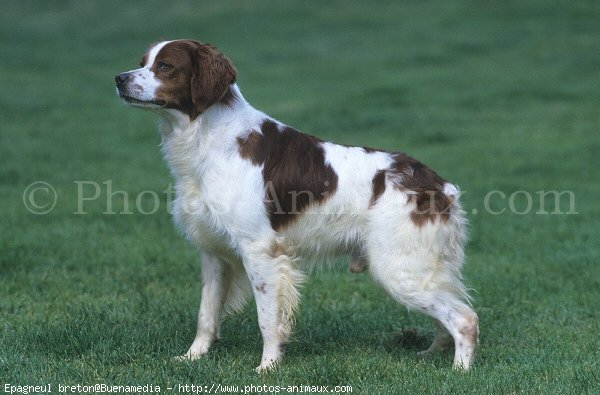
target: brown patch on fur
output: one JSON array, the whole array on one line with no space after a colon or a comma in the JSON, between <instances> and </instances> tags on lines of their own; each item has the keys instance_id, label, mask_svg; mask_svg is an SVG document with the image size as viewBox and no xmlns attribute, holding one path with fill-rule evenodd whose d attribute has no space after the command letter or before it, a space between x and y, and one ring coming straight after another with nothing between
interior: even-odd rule
<instances>
[{"instance_id":1,"label":"brown patch on fur","mask_svg":"<svg viewBox=\"0 0 600 395\"><path fill-rule=\"evenodd\" d=\"M237 137L237 141L240 155L242 158L250 160L253 164L258 165L262 164L265 159L265 153L263 141L264 137L261 133L255 131L251 131L246 137Z\"/></svg>"},{"instance_id":2,"label":"brown patch on fur","mask_svg":"<svg viewBox=\"0 0 600 395\"><path fill-rule=\"evenodd\" d=\"M384 193L386 186L385 184L386 180L386 170L378 170L372 180L372 195L370 200L369 207L374 206L380 196Z\"/></svg>"},{"instance_id":3,"label":"brown patch on fur","mask_svg":"<svg viewBox=\"0 0 600 395\"><path fill-rule=\"evenodd\" d=\"M263 176L267 190L266 203L273 229L278 230L286 226L296 218L301 212L312 204L321 203L337 190L338 176L330 165L325 163L324 151L317 138L304 134L284 125L281 131L273 121L267 120L260 126L264 137L264 150L265 160L263 170Z\"/></svg>"},{"instance_id":4,"label":"brown patch on fur","mask_svg":"<svg viewBox=\"0 0 600 395\"><path fill-rule=\"evenodd\" d=\"M177 109L188 115L192 121L205 110L214 104L221 101L229 105L236 99L230 87L236 80L236 70L230 61L214 47L209 44L203 44L193 40L177 40L164 45L158 53L151 69L161 84L156 94L157 100L166 102L164 107ZM171 66L166 69L160 68L159 64L164 64Z\"/></svg>"},{"instance_id":5,"label":"brown patch on fur","mask_svg":"<svg viewBox=\"0 0 600 395\"><path fill-rule=\"evenodd\" d=\"M465 337L472 345L476 345L478 338L478 318L475 314L469 318L467 323L459 329L459 333Z\"/></svg>"},{"instance_id":6,"label":"brown patch on fur","mask_svg":"<svg viewBox=\"0 0 600 395\"><path fill-rule=\"evenodd\" d=\"M375 174L372 181L372 194L369 204L369 209L377 203L378 198L385 192L387 177L401 177L395 185L397 189L407 192L409 203L414 204L415 208L411 215L411 221L418 226L422 226L439 218L443 223L447 221L454 201L452 197L446 196L443 192L445 180L432 170L417 160L403 153L391 153L395 160L389 169L378 170ZM367 147L360 147L365 153L388 152L384 150ZM352 146L344 145L351 148Z\"/></svg>"},{"instance_id":7,"label":"brown patch on fur","mask_svg":"<svg viewBox=\"0 0 600 395\"><path fill-rule=\"evenodd\" d=\"M338 176L331 166L325 163L324 150L320 144L321 140L309 135L303 134L292 128L283 125L280 130L277 124L271 120L265 120L261 126L262 135L257 132L251 132L244 138L237 138L240 155L256 165L263 165L263 177L266 189L265 202L272 228L276 230L282 229L294 220L304 210L312 204L321 203L337 190Z\"/></svg>"},{"instance_id":8,"label":"brown patch on fur","mask_svg":"<svg viewBox=\"0 0 600 395\"><path fill-rule=\"evenodd\" d=\"M415 159L403 153L394 154L395 161L390 168L389 172L401 178L396 184L397 188L407 193L409 202L415 205L414 211L411 214L411 221L418 226L422 226L428 222L435 222L436 218L444 222L448 220L453 201L450 197L446 196L443 192L444 184L447 182L431 169Z\"/></svg>"}]
</instances>

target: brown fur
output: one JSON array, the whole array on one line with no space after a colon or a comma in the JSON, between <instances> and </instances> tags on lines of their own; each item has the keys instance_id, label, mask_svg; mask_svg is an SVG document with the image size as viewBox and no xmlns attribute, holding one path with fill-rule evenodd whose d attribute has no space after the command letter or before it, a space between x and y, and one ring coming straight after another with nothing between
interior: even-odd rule
<instances>
[{"instance_id":1,"label":"brown fur","mask_svg":"<svg viewBox=\"0 0 600 395\"><path fill-rule=\"evenodd\" d=\"M204 44L191 40L179 40L165 45L159 52L151 68L157 79L161 80L162 84L156 95L157 101L165 103L163 107L176 109L188 115L192 121L207 108L216 103L222 101L227 105L236 99L229 86L236 81L236 70L230 61L209 44ZM167 70L162 70L158 67L161 62L173 66ZM140 63L144 66L148 58L147 52Z\"/></svg>"},{"instance_id":2,"label":"brown fur","mask_svg":"<svg viewBox=\"0 0 600 395\"><path fill-rule=\"evenodd\" d=\"M376 203L378 199L385 190L386 174L386 170L378 170L372 180L372 194L370 202L369 207L371 207Z\"/></svg>"},{"instance_id":3,"label":"brown fur","mask_svg":"<svg viewBox=\"0 0 600 395\"><path fill-rule=\"evenodd\" d=\"M478 336L479 332L478 323L478 319L477 315L473 314L468 317L467 323L459 329L459 333L464 336L471 346L475 346L478 342Z\"/></svg>"},{"instance_id":4,"label":"brown fur","mask_svg":"<svg viewBox=\"0 0 600 395\"><path fill-rule=\"evenodd\" d=\"M265 157L265 152L263 143L264 137L261 133L255 131L251 131L245 138L239 137L237 139L237 144L238 142L240 156L245 159L252 161L256 165L260 165L264 163Z\"/></svg>"},{"instance_id":5,"label":"brown fur","mask_svg":"<svg viewBox=\"0 0 600 395\"><path fill-rule=\"evenodd\" d=\"M263 165L263 177L266 188L265 200L271 224L274 230L282 229L295 219L304 210L312 204L317 204L324 201L336 191L338 179L337 175L331 166L325 163L324 152L319 140L315 137L303 134L287 126L282 126L281 131L276 123L267 119L261 126L261 134L257 132L252 132L244 139L238 138L239 151L241 156L257 165Z\"/></svg>"},{"instance_id":6,"label":"brown fur","mask_svg":"<svg viewBox=\"0 0 600 395\"><path fill-rule=\"evenodd\" d=\"M394 186L399 189L409 193L409 202L413 203L415 207L411 217L412 222L418 226L422 226L429 221L433 222L437 219L444 221L448 220L452 203L451 199L443 193L443 185L447 182L432 170L417 160L403 153L395 153L395 161L389 171L397 176L401 177L401 183Z\"/></svg>"},{"instance_id":7,"label":"brown fur","mask_svg":"<svg viewBox=\"0 0 600 395\"><path fill-rule=\"evenodd\" d=\"M230 60L221 53L213 46L209 44L204 44L197 47L192 58L194 71L191 78L192 98L197 114L199 114L207 108L222 99L230 88L230 85L236 81L237 72Z\"/></svg>"},{"instance_id":8,"label":"brown fur","mask_svg":"<svg viewBox=\"0 0 600 395\"><path fill-rule=\"evenodd\" d=\"M453 200L443 193L443 187L446 181L431 169L408 155L401 153L394 153L394 161L390 168L377 171L372 180L372 194L369 206L374 206L379 198L385 191L387 177L393 178L395 188L407 193L409 202L414 204L414 210L411 216L411 221L418 226L422 226L428 222L434 222L437 218L444 222L448 220Z\"/></svg>"}]
</instances>

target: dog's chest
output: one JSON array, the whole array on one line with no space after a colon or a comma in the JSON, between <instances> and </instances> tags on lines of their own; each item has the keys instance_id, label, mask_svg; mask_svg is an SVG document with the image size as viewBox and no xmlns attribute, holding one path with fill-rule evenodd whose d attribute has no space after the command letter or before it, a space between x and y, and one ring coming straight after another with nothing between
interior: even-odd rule
<instances>
[{"instance_id":1,"label":"dog's chest","mask_svg":"<svg viewBox=\"0 0 600 395\"><path fill-rule=\"evenodd\" d=\"M185 237L198 247L226 259L235 259L239 254L239 244L241 240L253 239L254 232L259 231L261 227L269 224L264 208L260 168L241 158L237 154L236 146L225 139L220 140L218 145L205 141L197 142L190 138L184 141L168 141L163 144L163 152L175 180L175 196L172 209L174 221Z\"/></svg>"},{"instance_id":2,"label":"dog's chest","mask_svg":"<svg viewBox=\"0 0 600 395\"><path fill-rule=\"evenodd\" d=\"M203 249L212 251L216 254L231 254L232 250L229 233L226 226L228 209L225 205L219 180L223 178L222 169L211 155L207 145L206 141L199 141L192 133L187 134L180 132L163 140L163 153L175 180L175 198L172 205L172 214L175 223L184 236L195 245Z\"/></svg>"},{"instance_id":3,"label":"dog's chest","mask_svg":"<svg viewBox=\"0 0 600 395\"><path fill-rule=\"evenodd\" d=\"M225 225L227 209L222 205L214 191L206 190L199 181L192 180L178 180L175 185L176 197L173 202L173 216L174 222L187 239L199 247L219 255L232 255L235 247L231 245L229 231Z\"/></svg>"}]
</instances>

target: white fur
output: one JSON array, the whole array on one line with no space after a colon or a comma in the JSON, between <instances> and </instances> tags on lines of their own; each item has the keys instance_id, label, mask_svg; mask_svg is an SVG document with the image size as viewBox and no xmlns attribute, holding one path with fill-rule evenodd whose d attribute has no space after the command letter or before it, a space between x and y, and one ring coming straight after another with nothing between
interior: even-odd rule
<instances>
[{"instance_id":1,"label":"white fur","mask_svg":"<svg viewBox=\"0 0 600 395\"><path fill-rule=\"evenodd\" d=\"M379 170L388 168L394 159L385 152L367 153L360 148L323 143L326 161L338 175L337 191L321 204L314 204L282 231L276 232L271 227L264 202L265 190L261 167L241 157L237 140L252 131L259 132L263 121L270 118L246 102L236 85L231 85L237 99L230 106L215 104L194 120L175 110L161 110L162 151L175 180L176 198L173 203L174 220L181 232L203 252L201 261L204 282L196 338L184 357L193 359L205 354L216 337L223 307L230 310L239 310L250 295L254 294L264 345L263 354L259 370L270 368L282 358L281 348L291 333L294 312L299 304L298 288L304 278L300 270L309 263L341 255L350 255L368 263L371 276L397 301L431 316L439 331L429 351L443 349L453 337L456 348L454 366L468 368L474 353L477 334L477 316L469 306L469 298L460 278L466 223L458 201L459 190L451 184L444 185L444 191L454 203L449 220L417 226L409 219L413 208L406 193L393 186L402 180L387 178L385 192L371 205L373 176ZM140 71L142 94L151 97L156 88L154 80ZM160 43L150 51L151 59L165 43Z\"/></svg>"}]
</instances>

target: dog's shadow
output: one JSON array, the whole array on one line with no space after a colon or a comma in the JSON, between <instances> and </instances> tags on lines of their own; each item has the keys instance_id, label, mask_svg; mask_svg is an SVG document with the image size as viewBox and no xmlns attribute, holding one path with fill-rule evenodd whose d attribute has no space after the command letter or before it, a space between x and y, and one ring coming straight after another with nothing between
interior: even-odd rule
<instances>
[{"instance_id":1,"label":"dog's shadow","mask_svg":"<svg viewBox=\"0 0 600 395\"><path fill-rule=\"evenodd\" d=\"M355 320L350 329L346 327L334 327L317 336L314 335L315 328L306 334L302 327L293 336L288 348L292 352L296 352L300 355L309 355L322 354L342 350L359 350L370 349L374 351L384 351L388 353L395 354L402 350L413 352L421 351L427 348L433 339L433 334L422 328L404 327L397 329L387 330L383 328L375 329L368 328L368 332L360 329L370 325L363 326L360 321ZM328 325L323 322L319 325ZM302 337L307 334L306 338Z\"/></svg>"},{"instance_id":2,"label":"dog's shadow","mask_svg":"<svg viewBox=\"0 0 600 395\"><path fill-rule=\"evenodd\" d=\"M327 321L319 320L319 316L300 317L290 340L286 346L286 358L298 358L322 356L344 352L350 354L363 352L386 354L397 357L417 358L417 352L427 349L433 340L434 336L434 327L428 328L427 324L407 327L400 327L396 329L385 322L379 322L366 312L362 314L356 312L348 317L344 317L345 312L333 312L331 319ZM249 311L245 317L231 317L226 321L222 331L223 339L215 344L214 352L229 350L245 351L260 353L262 346L262 341L256 320ZM414 321L407 319L408 314L397 317L400 322Z\"/></svg>"}]
</instances>

